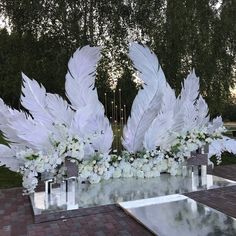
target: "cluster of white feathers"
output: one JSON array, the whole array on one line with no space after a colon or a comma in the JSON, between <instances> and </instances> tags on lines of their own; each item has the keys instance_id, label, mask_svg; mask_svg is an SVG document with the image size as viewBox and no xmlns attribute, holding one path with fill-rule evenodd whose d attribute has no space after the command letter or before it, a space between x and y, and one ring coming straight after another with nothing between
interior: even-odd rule
<instances>
[{"instance_id":1,"label":"cluster of white feathers","mask_svg":"<svg viewBox=\"0 0 236 236\"><path fill-rule=\"evenodd\" d=\"M188 132L206 129L210 135L216 130L223 126L222 118L218 117L210 122L207 103L199 93L199 79L196 75L194 70L187 76L182 85L181 93L176 97L175 92L166 81L165 77L156 55L145 46L133 42L130 46L129 56L138 72L143 83L142 89L140 89L133 103L130 116L123 132L123 145L130 153L135 153L144 149L150 151L155 150L158 146L163 150L168 150L173 144L177 137L184 135ZM219 155L224 151L228 151L236 154L236 141L225 137L214 141L210 146L210 152L209 157L215 155Z\"/></svg>"},{"instance_id":2,"label":"cluster of white feathers","mask_svg":"<svg viewBox=\"0 0 236 236\"><path fill-rule=\"evenodd\" d=\"M92 137L91 146L85 150L88 157L96 152L103 153L109 153L110 151L113 139L113 133L108 119L104 114L104 110L103 106L98 99L98 95L95 86L95 77L96 67L100 57L100 48L95 47L86 46L77 50L70 59L68 65L68 71L66 75L65 89L69 103L57 94L47 93L45 88L35 80L31 80L24 74L22 74L23 82L21 100L21 104L29 113L9 108L0 98L0 129L10 146L0 145L0 165L5 165L14 171L17 171L22 163L16 157L16 153L25 149L30 148L36 151L41 151L49 154L54 147L50 139L51 134L59 141L63 141L56 124L61 124L65 125L71 136L77 135L82 138Z\"/></svg>"},{"instance_id":3,"label":"cluster of white feathers","mask_svg":"<svg viewBox=\"0 0 236 236\"><path fill-rule=\"evenodd\" d=\"M69 103L57 94L47 93L44 87L34 80L29 79L26 75L22 74L23 82L21 100L21 104L29 112L20 111L10 108L0 98L0 129L10 146L0 145L0 165L5 165L15 172L22 163L16 157L16 153L27 148L46 153L54 148L49 139L52 133L57 140L62 141L55 124L61 124L65 125L70 134L85 138L89 136L94 137L91 141L91 146L86 149L85 158L91 156L96 152L106 154L110 152L113 139L112 129L108 119L104 114L104 107L99 101L97 91L95 87L95 78L96 66L100 58L100 48L87 46L77 50L70 59L68 65L68 71L66 75L65 90ZM165 76L155 54L146 47L137 43L131 43L129 55L143 82L142 89L140 89L133 103L130 116L124 129L122 141L125 149L131 153L145 150L150 152L158 147L164 150L168 150L176 139L177 135L182 135L193 130L207 129L209 133L213 132L223 125L222 118L218 117L211 122L208 113L208 107L204 99L199 93L199 79L193 70L184 81L180 95L176 97L175 92L166 81ZM236 142L226 137L221 140L215 140L210 146L210 155L219 155L224 151L236 152Z\"/></svg>"}]
</instances>

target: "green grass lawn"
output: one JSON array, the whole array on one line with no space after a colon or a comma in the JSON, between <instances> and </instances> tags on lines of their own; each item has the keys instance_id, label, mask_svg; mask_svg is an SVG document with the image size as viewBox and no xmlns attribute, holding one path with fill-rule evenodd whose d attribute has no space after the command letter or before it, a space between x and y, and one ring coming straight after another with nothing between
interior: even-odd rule
<instances>
[{"instance_id":1,"label":"green grass lawn","mask_svg":"<svg viewBox=\"0 0 236 236\"><path fill-rule=\"evenodd\" d=\"M22 180L21 175L20 175L17 173L11 171L7 168L3 166L1 166L0 169L0 188L6 188L22 186L21 185ZM0 143L2 144L6 144L5 140L3 139L1 135L0 136Z\"/></svg>"},{"instance_id":2,"label":"green grass lawn","mask_svg":"<svg viewBox=\"0 0 236 236\"><path fill-rule=\"evenodd\" d=\"M0 188L6 188L17 187L21 186L22 178L18 173L10 171L10 170L2 166L1 168L0 166Z\"/></svg>"}]
</instances>

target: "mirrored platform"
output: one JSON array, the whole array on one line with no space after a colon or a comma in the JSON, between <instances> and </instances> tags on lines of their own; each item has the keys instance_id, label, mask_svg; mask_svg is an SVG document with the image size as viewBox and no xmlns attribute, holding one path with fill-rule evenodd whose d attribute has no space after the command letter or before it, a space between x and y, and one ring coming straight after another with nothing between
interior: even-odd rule
<instances>
[{"instance_id":1,"label":"mirrored platform","mask_svg":"<svg viewBox=\"0 0 236 236\"><path fill-rule=\"evenodd\" d=\"M224 236L222 235L232 236L236 236L236 219L228 216L222 213L195 201L183 195L176 194L167 196L121 203L119 204L124 210L156 235L161 236L174 236L178 235L185 236Z\"/></svg>"},{"instance_id":2,"label":"mirrored platform","mask_svg":"<svg viewBox=\"0 0 236 236\"><path fill-rule=\"evenodd\" d=\"M206 175L202 177L194 176L192 178L180 176L171 176L168 174L162 174L160 177L147 179L137 179L133 178L117 179L112 179L96 184L79 184L75 181L70 182L68 186L68 193L63 186L53 188L50 195L46 195L45 192L37 192L31 195L30 197L33 209L35 215L39 215L45 213L53 213L63 211L73 210L81 208L86 208L103 205L107 205L126 201L130 201L168 195L173 194L190 192L200 190L215 188L234 185L236 184L236 182L211 175Z\"/></svg>"}]
</instances>

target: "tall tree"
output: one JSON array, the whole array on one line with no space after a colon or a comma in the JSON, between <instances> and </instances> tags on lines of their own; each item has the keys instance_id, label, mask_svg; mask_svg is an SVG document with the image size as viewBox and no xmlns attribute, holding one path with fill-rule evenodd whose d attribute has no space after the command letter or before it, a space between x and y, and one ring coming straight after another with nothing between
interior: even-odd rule
<instances>
[{"instance_id":1,"label":"tall tree","mask_svg":"<svg viewBox=\"0 0 236 236\"><path fill-rule=\"evenodd\" d=\"M117 84L127 89L130 85L129 80L133 72L130 63L125 55L127 51L127 44L129 39L143 40L155 51L164 69L168 82L178 91L184 78L192 68L196 68L197 75L201 77L201 91L209 103L211 112L215 114L223 112L225 104L229 102L230 96L230 88L235 82L236 26L235 21L236 9L234 0L223 0L220 8L215 7L222 1L218 0L185 0L181 1L167 0L123 0L99 0L70 0L18 0L14 1L0 0L0 13L9 20L11 28L11 34L1 30L0 37L0 43L2 50L0 57L2 68L0 72L0 91L3 95L12 105L16 105L19 96L20 74L22 70L30 76L44 83L49 91L63 94L64 75L67 69L67 61L76 48L87 44L103 46L103 58L99 64L97 84L99 88L99 92L104 99L104 93L109 94L110 79L123 79Z\"/></svg>"}]
</instances>

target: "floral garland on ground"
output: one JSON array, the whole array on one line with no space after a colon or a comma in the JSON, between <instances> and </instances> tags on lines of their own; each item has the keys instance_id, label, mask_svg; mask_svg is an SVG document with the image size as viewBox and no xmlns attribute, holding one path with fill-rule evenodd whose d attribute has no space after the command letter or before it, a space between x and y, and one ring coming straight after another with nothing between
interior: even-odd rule
<instances>
[{"instance_id":1,"label":"floral garland on ground","mask_svg":"<svg viewBox=\"0 0 236 236\"><path fill-rule=\"evenodd\" d=\"M191 157L191 153L217 139L222 139L223 137L222 133L227 130L222 126L209 135L207 129L202 129L201 131L193 130L191 133L189 132L182 136L178 135L174 143L169 149L165 150L158 148L150 152L148 151L134 154L124 151L119 155L114 154L108 155L98 154L89 160L85 160L79 163L79 177L80 181L87 181L92 184L95 183L112 178L128 178L132 177L141 178L150 178L160 176L160 174L164 172L173 175L182 175L182 165L187 159ZM217 163L219 164L222 160L218 156Z\"/></svg>"},{"instance_id":2,"label":"floral garland on ground","mask_svg":"<svg viewBox=\"0 0 236 236\"><path fill-rule=\"evenodd\" d=\"M96 154L91 158L85 159L85 148L87 144L90 145L90 138L82 139L76 135L70 135L66 127L60 124L55 126L58 131L60 139L53 134L49 137L53 148L49 153L37 152L31 149L22 150L16 154L17 159L23 163L18 172L23 175L23 185L26 194L34 192L37 186L39 176L47 173L58 180L62 179L65 174L66 169L64 165L66 159L76 163L79 171L79 180L82 182L88 182L92 184L98 183L102 180L133 177L138 178L150 178L159 176L164 172L173 175L182 175L182 164L190 157L192 152L217 139L223 139L222 133L227 130L222 126L210 134L204 128L200 131L194 130L181 136L176 134L176 139L169 149L164 150L159 147L155 150L151 151L145 151L134 154L124 151L119 155L113 154ZM216 162L220 163L221 160L219 156Z\"/></svg>"}]
</instances>

